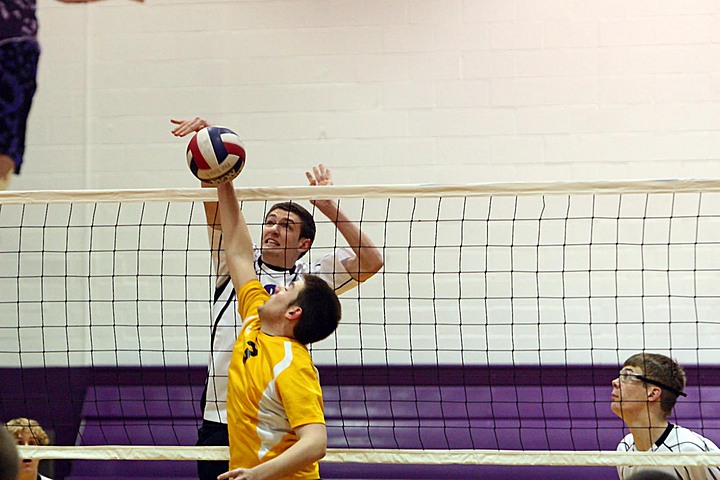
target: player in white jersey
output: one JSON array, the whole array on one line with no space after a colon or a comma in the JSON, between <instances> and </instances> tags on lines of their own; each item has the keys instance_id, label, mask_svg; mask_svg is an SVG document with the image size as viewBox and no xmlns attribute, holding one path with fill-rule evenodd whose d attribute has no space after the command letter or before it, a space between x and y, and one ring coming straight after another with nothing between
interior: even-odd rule
<instances>
[{"instance_id":1,"label":"player in white jersey","mask_svg":"<svg viewBox=\"0 0 720 480\"><path fill-rule=\"evenodd\" d=\"M255 270L262 285L271 293L276 285L285 286L301 278L303 273L312 273L326 281L339 295L355 287L379 271L383 265L382 255L367 235L331 200L318 200L310 202L332 222L351 248L339 248L311 264L300 260L311 247L315 236L315 225L312 215L298 203L288 202L273 205L266 214L261 243L255 247ZM217 202L206 202L205 207L214 266L216 270L216 286L213 303L213 323L211 333L211 347L206 387L202 398L203 422L198 434L198 446L228 446L226 398L228 369L234 345L241 325L237 310L236 295L229 274L221 244L221 225ZM198 462L199 480L214 480L228 469L228 462ZM197 116L194 120L171 120L177 126L172 133L181 137L211 125ZM331 171L321 164L305 174L311 186L333 185Z\"/></svg>"},{"instance_id":2,"label":"player in white jersey","mask_svg":"<svg viewBox=\"0 0 720 480\"><path fill-rule=\"evenodd\" d=\"M240 325L237 309L237 300L225 261L220 232L209 226L209 234L217 276L216 286L213 304L213 326L211 334L211 345L209 372L204 399L204 419L223 424L227 423L225 399L227 391L227 368L230 362L233 347L238 334ZM272 294L278 285L285 286L302 278L303 274L310 273L322 278L339 294L357 286L359 282L346 269L343 262L354 255L351 249L339 248L311 264L306 263L299 259L289 268L278 267L263 261L262 250L255 245L255 270L263 287ZM289 203L281 203L273 206L268 213L264 230L273 230L278 227L270 226L268 219L276 217L293 217L299 223L308 224L313 221L310 213L298 205ZM214 215L210 206L208 219L212 220ZM269 232L262 235L266 238L273 234Z\"/></svg>"},{"instance_id":3,"label":"player in white jersey","mask_svg":"<svg viewBox=\"0 0 720 480\"><path fill-rule=\"evenodd\" d=\"M685 373L682 367L672 359L664 355L651 353L640 353L632 356L626 360L618 376L612 383L612 411L624 420L630 431L618 445L617 451L683 452L713 452L720 451L712 441L686 428L669 423L667 419L672 412L679 396L687 396L683 391L686 383ZM648 468L669 473L679 480L720 480L720 467L639 467L619 466L618 473L620 480L628 480L634 473Z\"/></svg>"}]
</instances>

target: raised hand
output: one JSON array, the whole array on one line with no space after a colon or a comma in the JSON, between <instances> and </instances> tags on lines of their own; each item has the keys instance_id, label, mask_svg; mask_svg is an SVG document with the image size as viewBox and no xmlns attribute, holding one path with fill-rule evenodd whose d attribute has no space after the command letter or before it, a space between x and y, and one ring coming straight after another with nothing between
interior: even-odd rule
<instances>
[{"instance_id":1,"label":"raised hand","mask_svg":"<svg viewBox=\"0 0 720 480\"><path fill-rule=\"evenodd\" d=\"M306 176L311 186L329 186L333 185L332 174L331 170L325 167L323 163L313 167L313 172L306 171ZM311 203L319 208L332 205L334 202L327 200L320 201L314 200L310 200Z\"/></svg>"},{"instance_id":2,"label":"raised hand","mask_svg":"<svg viewBox=\"0 0 720 480\"><path fill-rule=\"evenodd\" d=\"M323 165L325 164L319 164L318 166L314 166L312 172L306 172L306 176L311 186L322 185L333 185L332 174L331 170Z\"/></svg>"},{"instance_id":3,"label":"raised hand","mask_svg":"<svg viewBox=\"0 0 720 480\"><path fill-rule=\"evenodd\" d=\"M174 135L178 137L182 137L191 133L197 132L203 128L211 125L210 123L200 117L196 117L191 120L183 120L171 119L170 122L178 126L170 132Z\"/></svg>"}]
</instances>

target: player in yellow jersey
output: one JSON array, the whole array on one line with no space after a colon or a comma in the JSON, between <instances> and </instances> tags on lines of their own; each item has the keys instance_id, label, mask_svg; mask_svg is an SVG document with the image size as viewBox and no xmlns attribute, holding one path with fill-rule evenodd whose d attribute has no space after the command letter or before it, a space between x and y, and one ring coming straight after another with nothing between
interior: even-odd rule
<instances>
[{"instance_id":1,"label":"player in yellow jersey","mask_svg":"<svg viewBox=\"0 0 720 480\"><path fill-rule=\"evenodd\" d=\"M322 279L309 275L286 287L279 286L271 297L258 280L255 270L253 244L231 182L217 186L226 259L238 298L238 308L243 324L235 345L229 370L227 403L230 449L230 470L217 478L247 480L292 479L319 480L318 461L325 456L327 441L322 394L317 373L306 345L325 338L336 330L341 314L340 302L331 287Z\"/></svg>"}]
</instances>

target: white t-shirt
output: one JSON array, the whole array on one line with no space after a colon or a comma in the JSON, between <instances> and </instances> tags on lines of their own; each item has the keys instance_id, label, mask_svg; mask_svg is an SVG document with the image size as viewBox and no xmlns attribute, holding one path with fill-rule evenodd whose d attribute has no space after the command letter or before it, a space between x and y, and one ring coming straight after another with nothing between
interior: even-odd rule
<instances>
[{"instance_id":1,"label":"white t-shirt","mask_svg":"<svg viewBox=\"0 0 720 480\"><path fill-rule=\"evenodd\" d=\"M650 452L711 452L720 451L712 441L686 428L677 425L669 424L664 433L651 448ZM643 469L661 470L673 474L676 478L684 480L720 480L720 467L704 467L700 466L690 467L658 467L632 466L621 466L617 468L620 480L624 480L637 471ZM620 452L637 451L632 432L624 437L616 449Z\"/></svg>"},{"instance_id":2,"label":"white t-shirt","mask_svg":"<svg viewBox=\"0 0 720 480\"><path fill-rule=\"evenodd\" d=\"M213 261L216 269L216 288L213 301L213 322L211 334L211 347L205 391L203 395L204 404L203 415L204 420L227 424L226 402L228 383L228 371L235 342L240 331L242 321L239 316L236 296L225 259L224 251L221 247L221 234L216 230L208 228ZM291 270L276 270L261 262L260 251L256 246L255 251L255 270L262 285L270 292L278 285L287 285L299 279L306 273L317 275L334 288L335 292L339 295L357 286L358 282L352 278L341 262L355 254L348 248L339 248L309 265L299 260Z\"/></svg>"}]
</instances>

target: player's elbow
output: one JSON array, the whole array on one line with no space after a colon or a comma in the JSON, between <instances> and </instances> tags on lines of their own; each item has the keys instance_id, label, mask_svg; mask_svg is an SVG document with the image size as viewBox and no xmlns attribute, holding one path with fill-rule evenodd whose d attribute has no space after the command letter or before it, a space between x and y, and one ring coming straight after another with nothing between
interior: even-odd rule
<instances>
[{"instance_id":1,"label":"player's elbow","mask_svg":"<svg viewBox=\"0 0 720 480\"><path fill-rule=\"evenodd\" d=\"M327 452L327 437L323 438L320 436L313 436L313 438L308 441L304 450L303 457L308 463L312 463L317 462L324 458Z\"/></svg>"},{"instance_id":2,"label":"player's elbow","mask_svg":"<svg viewBox=\"0 0 720 480\"><path fill-rule=\"evenodd\" d=\"M384 264L384 260L382 255L378 250L374 256L373 262L370 267L370 271L371 271L373 275L378 272L383 268Z\"/></svg>"},{"instance_id":3,"label":"player's elbow","mask_svg":"<svg viewBox=\"0 0 720 480\"><path fill-rule=\"evenodd\" d=\"M360 282L364 282L380 271L384 265L384 259L378 250L375 251L362 258L361 267L359 272L358 279Z\"/></svg>"},{"instance_id":4,"label":"player's elbow","mask_svg":"<svg viewBox=\"0 0 720 480\"><path fill-rule=\"evenodd\" d=\"M327 449L327 432L324 424L309 424L298 430L299 443L303 445L301 448L302 453L302 457L310 463L318 461L325 457Z\"/></svg>"},{"instance_id":5,"label":"player's elbow","mask_svg":"<svg viewBox=\"0 0 720 480\"><path fill-rule=\"evenodd\" d=\"M315 462L319 461L325 457L327 453L327 440L325 437L324 441L318 441L314 442L314 447L312 450L312 462Z\"/></svg>"}]
</instances>

